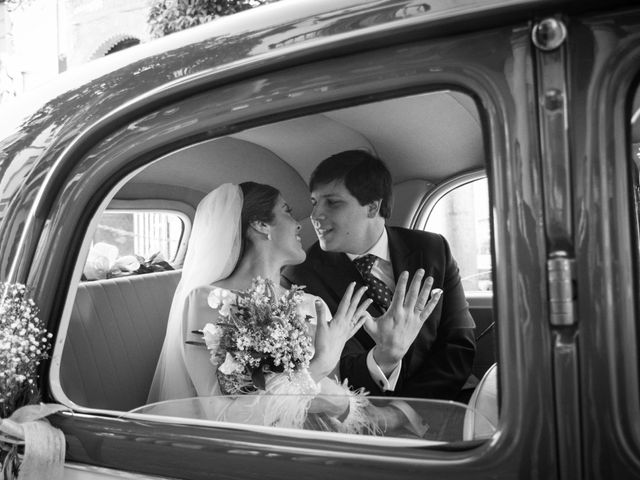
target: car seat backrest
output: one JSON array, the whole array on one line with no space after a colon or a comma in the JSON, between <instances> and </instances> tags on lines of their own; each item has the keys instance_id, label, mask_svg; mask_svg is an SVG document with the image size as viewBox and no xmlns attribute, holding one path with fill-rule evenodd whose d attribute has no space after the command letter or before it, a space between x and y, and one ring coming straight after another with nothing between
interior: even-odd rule
<instances>
[{"instance_id":1,"label":"car seat backrest","mask_svg":"<svg viewBox=\"0 0 640 480\"><path fill-rule=\"evenodd\" d=\"M68 398L78 405L91 408L109 409L126 411L145 404L165 334L168 316L174 292L180 278L180 271L169 271L88 282L82 282L78 287L61 361L60 372L61 386Z\"/></svg>"},{"instance_id":2,"label":"car seat backrest","mask_svg":"<svg viewBox=\"0 0 640 480\"><path fill-rule=\"evenodd\" d=\"M486 372L480 381L470 399L468 405L468 409L465 414L463 428L463 440L468 440L490 438L497 429L498 421L498 370L497 363L494 363Z\"/></svg>"}]
</instances>

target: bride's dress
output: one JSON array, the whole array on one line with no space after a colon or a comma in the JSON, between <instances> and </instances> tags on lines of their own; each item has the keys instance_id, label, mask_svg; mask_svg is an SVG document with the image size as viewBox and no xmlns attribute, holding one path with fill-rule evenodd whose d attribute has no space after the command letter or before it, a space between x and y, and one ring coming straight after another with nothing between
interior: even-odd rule
<instances>
[{"instance_id":1,"label":"bride's dress","mask_svg":"<svg viewBox=\"0 0 640 480\"><path fill-rule=\"evenodd\" d=\"M227 396L223 395L217 380L216 370L218 365L212 363L214 356L203 344L201 332L207 323L215 324L218 320L218 312L208 305L209 294L215 289L225 290L212 286L201 286L191 291L185 303L182 330L184 342L183 357L187 383L177 379L177 384L170 385L149 401L158 401L192 397L201 397L197 402L198 415L212 420L258 425L335 431L349 433L376 433L378 426L374 424L366 410L369 403L364 393L351 391L346 383L338 380L338 365L333 373L316 383L307 370L298 371L290 376L285 373L269 373L266 378L266 388L251 394ZM308 336L314 338L316 323L315 302L319 297L305 293L298 307L299 315L310 317ZM188 403L188 409L194 409L194 401L166 403L161 408L178 410ZM171 411L176 416L187 412ZM231 291L225 291L231 295L236 295ZM328 313L328 307L322 302Z\"/></svg>"}]
</instances>

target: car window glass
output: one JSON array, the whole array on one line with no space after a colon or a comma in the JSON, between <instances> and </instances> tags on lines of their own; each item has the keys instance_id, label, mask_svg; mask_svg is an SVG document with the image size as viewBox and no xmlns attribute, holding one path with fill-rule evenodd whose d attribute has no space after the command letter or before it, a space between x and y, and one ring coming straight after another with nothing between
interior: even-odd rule
<instances>
[{"instance_id":1,"label":"car window glass","mask_svg":"<svg viewBox=\"0 0 640 480\"><path fill-rule=\"evenodd\" d=\"M125 275L170 269L176 257L188 218L179 212L123 210L107 210L103 214L93 237L83 273L85 280L97 280Z\"/></svg>"},{"instance_id":2,"label":"car window glass","mask_svg":"<svg viewBox=\"0 0 640 480\"><path fill-rule=\"evenodd\" d=\"M492 266L490 242L490 230L488 184L486 177L454 187L440 198L433 208L426 223L425 230L442 234L448 241L459 268L465 292L489 292L493 291L492 278Z\"/></svg>"},{"instance_id":3,"label":"car window glass","mask_svg":"<svg viewBox=\"0 0 640 480\"><path fill-rule=\"evenodd\" d=\"M271 424L303 430L330 433L347 433L365 436L403 439L398 445L421 446L490 438L496 431L497 419L480 410L461 403L432 399L398 399L366 396L367 417L355 418L349 413L343 418L327 415L330 409L359 411L358 403L364 401L364 396L360 398L357 392L350 396L334 395L275 395L263 394L258 396L242 395L214 395L165 401L143 406L126 413L123 418L147 418L151 416L157 421L171 421L177 417L188 423L202 424L206 422L213 425L221 421L227 425L261 427ZM283 419L273 412L279 412L285 416L296 410L296 405L305 405L307 409L304 420L299 422L292 418Z\"/></svg>"},{"instance_id":4,"label":"car window glass","mask_svg":"<svg viewBox=\"0 0 640 480\"><path fill-rule=\"evenodd\" d=\"M117 411L132 417L153 416L154 420L204 424L219 422L256 427L292 427L303 430L390 437L432 442L450 442L491 437L497 425L497 390L494 352L488 348L480 369L474 364L462 379L455 399L424 398L408 395L401 399L378 397L328 376L319 382L330 386L311 395L306 381L292 379L275 367L262 375L262 385L274 379L292 383L295 388L283 395L267 395L254 373L243 380L257 387L240 396L222 395L219 388L204 389L207 395L178 397L154 403L148 398L164 342L172 301L181 277L180 265L171 266L191 220L172 212L108 210L99 213L96 231L87 232L85 245L91 242L83 279L77 290L60 362L58 400L81 411ZM291 209L291 216L301 224L297 237L306 248L318 240L309 216L313 210L307 180L317 163L339 150L365 150L383 156L394 176L405 188L394 199L394 209L408 212L411 219L429 188L456 173L484 168L483 135L476 104L469 96L447 90L341 108L259 126L219 138L213 138L170 153L133 174L121 191L112 192L113 201L124 201L131 192L188 203L194 210L206 195L221 184L253 181L276 186ZM492 291L487 179L460 186L437 203L426 229L446 236L460 270L465 291ZM207 347L207 328L192 329L182 326L183 344L188 356L199 359L199 374L216 383L216 366L233 372L239 358L213 358ZM129 275L146 266L156 253L170 268L151 270L155 275ZM197 311L205 319L213 314L211 299L206 297ZM448 155L452 161L430 163L423 158L437 158ZM202 285L184 294L194 299L197 288L208 289L211 285ZM192 372L186 373L189 382L197 382ZM296 416L291 405L303 407ZM311 338L315 330L310 328L305 334ZM425 157L424 149L436 152ZM465 131L455 133L450 125Z\"/></svg>"}]
</instances>

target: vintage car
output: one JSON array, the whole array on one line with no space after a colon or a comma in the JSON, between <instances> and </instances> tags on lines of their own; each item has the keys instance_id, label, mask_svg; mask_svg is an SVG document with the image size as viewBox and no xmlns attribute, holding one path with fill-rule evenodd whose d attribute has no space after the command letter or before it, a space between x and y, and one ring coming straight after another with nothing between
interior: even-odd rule
<instances>
[{"instance_id":1,"label":"vintage car","mask_svg":"<svg viewBox=\"0 0 640 480\"><path fill-rule=\"evenodd\" d=\"M530 478L561 479L640 478L640 414L638 348L640 248L640 99L640 5L630 1L472 0L328 0L308 2L284 0L101 58L0 110L0 280L28 284L55 340L51 355L39 372L43 399L69 408L49 418L67 437L65 478L258 478L431 479ZM394 209L390 224L442 233L452 245L476 327L477 349L469 400L458 402L406 399L431 427L426 435L360 435L219 422L202 417L159 414L145 406L196 207L207 193L224 182L261 181L279 188L301 222L304 247L315 242L307 182L312 169L325 157L346 149L366 149L386 161L394 178Z\"/></svg>"}]
</instances>

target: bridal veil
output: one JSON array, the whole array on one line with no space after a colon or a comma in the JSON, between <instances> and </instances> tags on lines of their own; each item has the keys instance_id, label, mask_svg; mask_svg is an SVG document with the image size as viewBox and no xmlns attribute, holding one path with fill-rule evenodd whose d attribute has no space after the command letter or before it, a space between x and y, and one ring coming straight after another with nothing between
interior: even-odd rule
<instances>
[{"instance_id":1,"label":"bridal veil","mask_svg":"<svg viewBox=\"0 0 640 480\"><path fill-rule=\"evenodd\" d=\"M234 184L223 184L208 194L199 204L197 208L182 270L181 279L176 289L170 310L165 337L148 398L148 403L195 396L196 391L186 366L185 357L185 349L186 333L183 328L189 294L197 287L211 284L230 275L235 267L239 257L241 246L241 214L243 199L241 188Z\"/></svg>"}]
</instances>

